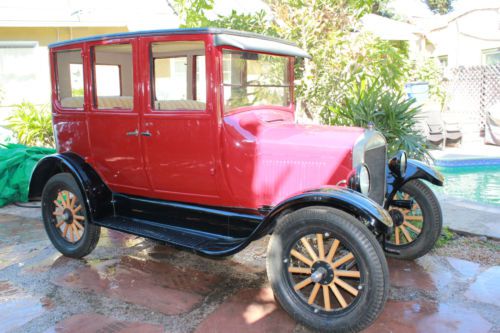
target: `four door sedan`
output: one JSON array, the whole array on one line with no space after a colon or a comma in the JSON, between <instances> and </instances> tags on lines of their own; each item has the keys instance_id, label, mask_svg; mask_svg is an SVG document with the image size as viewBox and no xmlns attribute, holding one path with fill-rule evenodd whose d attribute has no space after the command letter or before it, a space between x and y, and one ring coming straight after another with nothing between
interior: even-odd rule
<instances>
[{"instance_id":1,"label":"four door sedan","mask_svg":"<svg viewBox=\"0 0 500 333\"><path fill-rule=\"evenodd\" d=\"M41 160L34 171L30 186L30 198L41 198L45 229L54 246L66 256L80 258L91 252L98 242L102 226L174 244L207 256L227 256L242 250L252 241L271 234L267 257L268 276L278 301L293 318L314 329L332 332L358 331L368 326L381 312L387 297L389 282L388 270L384 252L402 258L416 258L430 250L440 233L442 219L438 201L420 178L442 186L441 175L420 162L408 160L403 151L387 161L385 137L373 129L296 124L294 114L294 64L297 57L309 57L307 53L287 41L241 32L217 29L179 29L98 36L52 44L50 50L53 122L58 153Z\"/></svg>"}]
</instances>

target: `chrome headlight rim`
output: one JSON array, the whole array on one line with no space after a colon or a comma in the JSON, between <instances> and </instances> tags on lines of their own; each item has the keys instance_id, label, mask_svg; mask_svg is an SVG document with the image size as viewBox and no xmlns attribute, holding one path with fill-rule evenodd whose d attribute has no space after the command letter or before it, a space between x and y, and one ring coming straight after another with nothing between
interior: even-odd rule
<instances>
[{"instance_id":1,"label":"chrome headlight rim","mask_svg":"<svg viewBox=\"0 0 500 333\"><path fill-rule=\"evenodd\" d=\"M395 175L399 177L405 177L406 172L408 163L408 159L406 151L400 150L390 159L388 165L391 172Z\"/></svg>"},{"instance_id":2,"label":"chrome headlight rim","mask_svg":"<svg viewBox=\"0 0 500 333\"><path fill-rule=\"evenodd\" d=\"M361 163L355 168L349 177L348 184L349 188L358 192L368 197L370 191L371 179L369 170L365 163Z\"/></svg>"}]
</instances>

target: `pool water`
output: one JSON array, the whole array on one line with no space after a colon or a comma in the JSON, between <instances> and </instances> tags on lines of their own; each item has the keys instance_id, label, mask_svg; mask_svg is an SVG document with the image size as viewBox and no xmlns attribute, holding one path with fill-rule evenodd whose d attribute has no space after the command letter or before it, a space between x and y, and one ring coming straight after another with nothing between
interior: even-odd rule
<instances>
[{"instance_id":1,"label":"pool water","mask_svg":"<svg viewBox=\"0 0 500 333\"><path fill-rule=\"evenodd\" d=\"M481 203L500 205L500 165L491 165L487 166L464 166L442 167L436 167L445 177L445 183L444 187L432 186L435 191L452 197L457 197L463 199L475 201Z\"/></svg>"}]
</instances>

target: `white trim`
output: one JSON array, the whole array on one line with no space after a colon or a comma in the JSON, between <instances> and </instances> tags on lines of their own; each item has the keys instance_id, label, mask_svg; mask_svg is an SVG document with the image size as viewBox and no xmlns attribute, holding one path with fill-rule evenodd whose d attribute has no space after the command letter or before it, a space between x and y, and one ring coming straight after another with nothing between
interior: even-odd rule
<instances>
[{"instance_id":1,"label":"white trim","mask_svg":"<svg viewBox=\"0 0 500 333\"><path fill-rule=\"evenodd\" d=\"M35 48L39 46L39 43L36 41L0 41L0 48Z\"/></svg>"}]
</instances>

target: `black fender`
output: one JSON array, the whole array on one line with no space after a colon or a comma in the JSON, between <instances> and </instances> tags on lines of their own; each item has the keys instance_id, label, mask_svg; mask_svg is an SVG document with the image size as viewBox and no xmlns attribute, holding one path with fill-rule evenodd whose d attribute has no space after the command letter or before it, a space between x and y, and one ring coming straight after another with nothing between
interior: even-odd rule
<instances>
[{"instance_id":1,"label":"black fender","mask_svg":"<svg viewBox=\"0 0 500 333\"><path fill-rule=\"evenodd\" d=\"M112 215L113 210L112 205L112 193L99 176L95 170L78 155L70 152L65 153L49 155L41 159L34 168L30 181L29 194L30 199L35 200L40 199L42 194L43 189L49 179L57 173L68 172L72 174L85 198L85 205L92 221L107 216Z\"/></svg>"},{"instance_id":2,"label":"black fender","mask_svg":"<svg viewBox=\"0 0 500 333\"><path fill-rule=\"evenodd\" d=\"M389 207L390 203L389 199L393 197L396 192L406 183L414 179L423 179L435 185L439 186L443 186L444 182L444 176L438 171L432 167L424 163L417 160L409 159L407 163L407 167L405 175L402 177L400 177L391 172L387 166L386 171L386 177L387 181L386 194L386 201L384 207L386 209Z\"/></svg>"},{"instance_id":3,"label":"black fender","mask_svg":"<svg viewBox=\"0 0 500 333\"><path fill-rule=\"evenodd\" d=\"M360 220L373 232L377 234L389 233L392 230L393 222L389 214L378 204L369 198L355 191L342 187L334 186L305 192L287 199L272 208L254 234L256 233L261 236L266 234L272 231L280 216L290 211L296 210L304 207L321 205L339 209L346 212Z\"/></svg>"}]
</instances>

